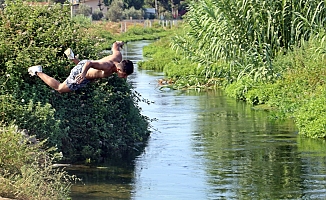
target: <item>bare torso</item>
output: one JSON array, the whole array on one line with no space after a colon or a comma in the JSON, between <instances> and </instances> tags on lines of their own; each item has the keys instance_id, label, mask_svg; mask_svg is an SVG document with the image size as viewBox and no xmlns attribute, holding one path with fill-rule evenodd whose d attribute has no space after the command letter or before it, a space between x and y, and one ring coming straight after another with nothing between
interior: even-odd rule
<instances>
[{"instance_id":1,"label":"bare torso","mask_svg":"<svg viewBox=\"0 0 326 200\"><path fill-rule=\"evenodd\" d=\"M92 62L96 63L101 66L102 70L91 68L88 70L85 78L89 80L100 78L104 78L109 76L113 74L113 73L117 71L116 66L122 59L121 53L119 52L105 57L99 60L93 61Z\"/></svg>"}]
</instances>

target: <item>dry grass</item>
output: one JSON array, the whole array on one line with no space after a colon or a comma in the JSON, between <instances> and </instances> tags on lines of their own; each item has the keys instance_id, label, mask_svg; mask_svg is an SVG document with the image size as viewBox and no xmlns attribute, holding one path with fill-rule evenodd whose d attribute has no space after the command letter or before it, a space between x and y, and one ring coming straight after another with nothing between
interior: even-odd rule
<instances>
[{"instance_id":1,"label":"dry grass","mask_svg":"<svg viewBox=\"0 0 326 200\"><path fill-rule=\"evenodd\" d=\"M139 22L136 21L132 22L128 21L122 22L108 22L98 21L96 22L92 22L94 23L98 26L114 35L122 34L121 33L121 27L122 25L124 30L125 26L127 30L131 27L136 26L134 25L139 25L143 26L144 23L139 21Z\"/></svg>"}]
</instances>

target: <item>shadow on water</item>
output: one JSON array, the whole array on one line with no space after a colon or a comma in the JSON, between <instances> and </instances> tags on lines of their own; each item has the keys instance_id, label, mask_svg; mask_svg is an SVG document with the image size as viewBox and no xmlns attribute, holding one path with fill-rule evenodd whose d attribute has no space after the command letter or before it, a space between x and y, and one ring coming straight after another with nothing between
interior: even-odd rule
<instances>
[{"instance_id":1,"label":"shadow on water","mask_svg":"<svg viewBox=\"0 0 326 200\"><path fill-rule=\"evenodd\" d=\"M135 73L130 76L129 81L137 91L145 98L155 103L148 105L140 102L143 114L151 118L158 118L152 124L155 129L149 139L148 144L140 155L133 159L116 160L99 167L70 169L70 173L74 174L83 179L83 184L77 184L72 187L72 199L137 199L141 200L190 199L326 199L326 160L325 141L309 139L298 136L292 121L275 122L268 119L268 113L254 110L248 105L225 96L222 91L216 91L204 92L163 90L158 87L157 80L163 77L162 73L137 69L137 64ZM150 41L128 42L124 57L135 62L142 60L142 47L152 42Z\"/></svg>"}]
</instances>

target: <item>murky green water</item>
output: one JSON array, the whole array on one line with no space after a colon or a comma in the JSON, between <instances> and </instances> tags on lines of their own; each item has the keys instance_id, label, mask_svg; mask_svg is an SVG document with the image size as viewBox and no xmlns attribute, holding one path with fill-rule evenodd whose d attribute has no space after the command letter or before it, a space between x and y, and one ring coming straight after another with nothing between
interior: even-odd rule
<instances>
[{"instance_id":1,"label":"murky green water","mask_svg":"<svg viewBox=\"0 0 326 200\"><path fill-rule=\"evenodd\" d=\"M159 120L152 123L155 130L149 140L147 146L136 159L115 160L99 167L70 169L72 174L76 174L83 179L83 184L74 185L72 189L72 200L89 199L93 200L110 199L164 200L203 199L326 199L326 145L324 141L308 139L299 137L291 121L281 122L274 122L268 119L268 113L253 110L250 106L226 97L222 91L206 92L173 91L168 89L161 90L157 84L157 79L162 78L162 74L153 72L136 70L129 80L142 96L155 103L150 105L142 104L143 114ZM142 47L150 42L147 41L128 43L124 57L136 62L143 59L141 52Z\"/></svg>"}]
</instances>

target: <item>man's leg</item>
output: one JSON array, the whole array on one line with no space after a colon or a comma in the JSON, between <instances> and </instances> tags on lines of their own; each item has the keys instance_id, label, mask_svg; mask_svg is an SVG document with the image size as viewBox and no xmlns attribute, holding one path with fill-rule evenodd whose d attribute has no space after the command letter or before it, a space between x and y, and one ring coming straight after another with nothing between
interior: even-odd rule
<instances>
[{"instance_id":1,"label":"man's leg","mask_svg":"<svg viewBox=\"0 0 326 200\"><path fill-rule=\"evenodd\" d=\"M71 59L74 63L75 64L77 65L80 61L80 60L76 58L72 58L74 59Z\"/></svg>"},{"instance_id":2,"label":"man's leg","mask_svg":"<svg viewBox=\"0 0 326 200\"><path fill-rule=\"evenodd\" d=\"M44 82L52 88L59 92L59 93L70 92L72 92L71 91L65 82L63 83L61 83L55 79L42 72L42 66L40 65L36 65L38 66L33 66L29 68L28 67L28 72L31 76L35 76L36 75L40 77Z\"/></svg>"},{"instance_id":3,"label":"man's leg","mask_svg":"<svg viewBox=\"0 0 326 200\"><path fill-rule=\"evenodd\" d=\"M72 90L70 90L65 82L63 83L61 83L52 77L51 77L46 74L42 72L36 72L37 76L41 78L46 84L60 93L72 92L70 91Z\"/></svg>"}]
</instances>

